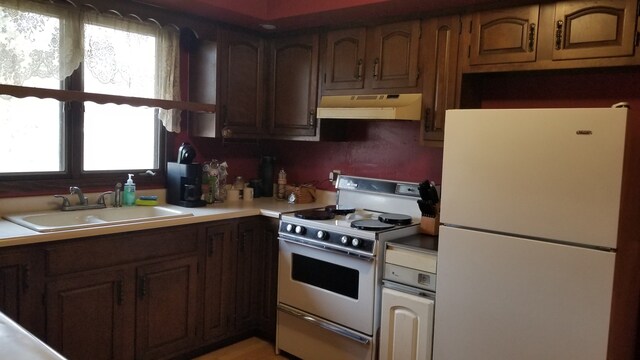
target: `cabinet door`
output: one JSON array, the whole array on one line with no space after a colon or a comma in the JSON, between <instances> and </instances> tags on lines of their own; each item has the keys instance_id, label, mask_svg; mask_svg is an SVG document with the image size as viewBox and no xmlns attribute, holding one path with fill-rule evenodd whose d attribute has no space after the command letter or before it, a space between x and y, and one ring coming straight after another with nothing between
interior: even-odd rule
<instances>
[{"instance_id":1,"label":"cabinet door","mask_svg":"<svg viewBox=\"0 0 640 360\"><path fill-rule=\"evenodd\" d=\"M165 261L139 267L137 271L136 334L136 359L152 359L159 358L178 351L186 349L196 343L197 275L198 257L194 256Z\"/></svg>"},{"instance_id":2,"label":"cabinet door","mask_svg":"<svg viewBox=\"0 0 640 360\"><path fill-rule=\"evenodd\" d=\"M569 1L556 4L555 20L554 24L555 28L553 46L553 60L615 57L620 56L630 56L634 54L636 32L637 0L596 0L592 1Z\"/></svg>"},{"instance_id":3,"label":"cabinet door","mask_svg":"<svg viewBox=\"0 0 640 360\"><path fill-rule=\"evenodd\" d=\"M98 273L83 273L81 276L52 281L46 284L46 305L47 343L68 359L102 359L106 360L131 358L133 354L126 355L125 340L127 334L125 327L125 317L129 309L133 309L132 298L126 298L125 277L123 271L105 271ZM132 326L128 320L127 325Z\"/></svg>"},{"instance_id":4,"label":"cabinet door","mask_svg":"<svg viewBox=\"0 0 640 360\"><path fill-rule=\"evenodd\" d=\"M458 16L450 16L426 20L424 33L425 39L426 76L423 101L425 108L425 113L422 120L422 141L427 144L434 145L441 145L444 137L445 111L456 107L457 72L458 56L458 36L460 29L460 20Z\"/></svg>"},{"instance_id":5,"label":"cabinet door","mask_svg":"<svg viewBox=\"0 0 640 360\"><path fill-rule=\"evenodd\" d=\"M207 254L205 269L204 310L204 335L206 340L222 340L228 333L230 328L231 314L233 307L233 296L232 292L233 278L233 270L230 259L233 254L231 246L232 246L233 223L225 223L212 226L206 228Z\"/></svg>"},{"instance_id":6,"label":"cabinet door","mask_svg":"<svg viewBox=\"0 0 640 360\"><path fill-rule=\"evenodd\" d=\"M43 291L42 264L36 260L34 256L22 252L12 253L7 252L0 254L0 311L14 320L37 336L42 337L44 328L43 313L41 298Z\"/></svg>"},{"instance_id":7,"label":"cabinet door","mask_svg":"<svg viewBox=\"0 0 640 360\"><path fill-rule=\"evenodd\" d=\"M219 105L218 111L222 124L222 137L255 137L263 132L264 102L264 43L261 38L247 34L227 31L220 31L220 48L218 53L220 70Z\"/></svg>"},{"instance_id":8,"label":"cabinet door","mask_svg":"<svg viewBox=\"0 0 640 360\"><path fill-rule=\"evenodd\" d=\"M326 36L327 42L327 47L325 59L324 90L353 89L362 89L364 85L364 74L365 70L364 66L366 45L366 28L355 28L327 32Z\"/></svg>"},{"instance_id":9,"label":"cabinet door","mask_svg":"<svg viewBox=\"0 0 640 360\"><path fill-rule=\"evenodd\" d=\"M263 275L260 263L264 261L263 255L260 253L262 240L262 234L263 224L260 218L243 221L238 224L238 236L235 240L235 245L236 255L234 258L235 262L235 326L236 332L240 333L251 330L257 326L258 320L259 301L258 297Z\"/></svg>"},{"instance_id":10,"label":"cabinet door","mask_svg":"<svg viewBox=\"0 0 640 360\"><path fill-rule=\"evenodd\" d=\"M531 5L522 7L488 11L474 13L472 17L469 61L470 65L527 62L532 62L536 60L537 33L537 26L539 14L539 5Z\"/></svg>"},{"instance_id":11,"label":"cabinet door","mask_svg":"<svg viewBox=\"0 0 640 360\"><path fill-rule=\"evenodd\" d=\"M432 350L434 301L431 299L410 294L387 288L383 288L382 293L381 316L380 345L380 360L395 359L409 359L424 360L431 359Z\"/></svg>"},{"instance_id":12,"label":"cabinet door","mask_svg":"<svg viewBox=\"0 0 640 360\"><path fill-rule=\"evenodd\" d=\"M262 249L259 252L261 259L257 259L260 267L259 271L262 278L259 285L260 292L259 301L259 328L262 336L272 341L275 341L276 326L277 298L277 275L278 253L278 219L266 219L263 233L263 237L260 243Z\"/></svg>"},{"instance_id":13,"label":"cabinet door","mask_svg":"<svg viewBox=\"0 0 640 360\"><path fill-rule=\"evenodd\" d=\"M316 131L316 121L315 114L317 103L318 51L318 34L313 34L275 39L272 44L271 84L269 114L269 125L270 135L278 137L315 136Z\"/></svg>"},{"instance_id":14,"label":"cabinet door","mask_svg":"<svg viewBox=\"0 0 640 360\"><path fill-rule=\"evenodd\" d=\"M367 61L368 76L371 80L371 87L375 89L398 88L416 87L419 74L418 67L420 28L420 20L383 25L373 28L372 50Z\"/></svg>"}]
</instances>

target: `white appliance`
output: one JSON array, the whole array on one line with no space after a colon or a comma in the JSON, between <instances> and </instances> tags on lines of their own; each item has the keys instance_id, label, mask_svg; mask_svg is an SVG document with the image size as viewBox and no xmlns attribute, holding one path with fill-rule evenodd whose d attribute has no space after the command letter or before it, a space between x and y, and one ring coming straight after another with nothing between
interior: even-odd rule
<instances>
[{"instance_id":1,"label":"white appliance","mask_svg":"<svg viewBox=\"0 0 640 360\"><path fill-rule=\"evenodd\" d=\"M277 316L276 351L282 350L305 360L324 359L356 360L375 360L381 293L382 256L386 241L405 237L417 233L420 216L417 200L419 196L418 184L405 182L340 175L337 184L337 205L326 208L308 210L282 215L279 228L278 311Z\"/></svg>"},{"instance_id":2,"label":"white appliance","mask_svg":"<svg viewBox=\"0 0 640 360\"><path fill-rule=\"evenodd\" d=\"M434 360L497 359L514 359L525 360L606 359L614 266L618 227L627 108L575 109L449 110L446 117L442 187L441 222L438 255L438 280L434 332Z\"/></svg>"},{"instance_id":3,"label":"white appliance","mask_svg":"<svg viewBox=\"0 0 640 360\"><path fill-rule=\"evenodd\" d=\"M433 324L437 258L437 238L419 234L387 242L385 254L381 310L380 341L379 360L430 360L432 356Z\"/></svg>"}]
</instances>

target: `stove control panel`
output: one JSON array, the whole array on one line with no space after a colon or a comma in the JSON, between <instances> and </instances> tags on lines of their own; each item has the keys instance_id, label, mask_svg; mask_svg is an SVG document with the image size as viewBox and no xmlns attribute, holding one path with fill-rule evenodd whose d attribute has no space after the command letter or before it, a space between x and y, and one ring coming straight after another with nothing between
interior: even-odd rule
<instances>
[{"instance_id":1,"label":"stove control panel","mask_svg":"<svg viewBox=\"0 0 640 360\"><path fill-rule=\"evenodd\" d=\"M371 254L373 253L375 246L375 240L363 239L330 231L303 226L289 223L281 222L280 227L280 232L289 235L296 240L308 241L317 245L328 245L328 247L347 249L351 249Z\"/></svg>"}]
</instances>

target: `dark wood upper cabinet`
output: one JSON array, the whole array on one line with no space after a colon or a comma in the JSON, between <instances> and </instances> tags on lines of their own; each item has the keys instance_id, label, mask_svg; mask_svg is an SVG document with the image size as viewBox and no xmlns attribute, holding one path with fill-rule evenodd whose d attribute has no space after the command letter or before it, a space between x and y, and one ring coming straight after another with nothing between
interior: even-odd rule
<instances>
[{"instance_id":1,"label":"dark wood upper cabinet","mask_svg":"<svg viewBox=\"0 0 640 360\"><path fill-rule=\"evenodd\" d=\"M419 20L408 21L381 25L369 28L363 27L330 31L326 33L326 48L324 54L324 71L322 85L323 94L345 94L377 92L386 92L390 89L397 93L406 92L419 92L419 54L421 29Z\"/></svg>"},{"instance_id":2,"label":"dark wood upper cabinet","mask_svg":"<svg viewBox=\"0 0 640 360\"><path fill-rule=\"evenodd\" d=\"M537 32L539 9L538 5L473 13L471 25L471 39L469 61L470 65L536 61L536 54Z\"/></svg>"},{"instance_id":3,"label":"dark wood upper cabinet","mask_svg":"<svg viewBox=\"0 0 640 360\"><path fill-rule=\"evenodd\" d=\"M219 77L218 115L222 128L221 133L223 137L255 137L263 132L264 102L264 83L265 79L264 68L264 40L259 37L244 33L223 30L219 32L218 55Z\"/></svg>"},{"instance_id":4,"label":"dark wood upper cabinet","mask_svg":"<svg viewBox=\"0 0 640 360\"><path fill-rule=\"evenodd\" d=\"M381 25L373 28L372 48L371 55L368 60L372 80L371 87L375 89L382 89L416 87L419 73L418 68L419 40L421 35L420 22L419 20L405 22Z\"/></svg>"},{"instance_id":5,"label":"dark wood upper cabinet","mask_svg":"<svg viewBox=\"0 0 640 360\"><path fill-rule=\"evenodd\" d=\"M319 35L315 33L274 39L271 43L271 62L268 115L269 129L269 137L276 137L315 136L317 127L316 117L317 95L318 61Z\"/></svg>"},{"instance_id":6,"label":"dark wood upper cabinet","mask_svg":"<svg viewBox=\"0 0 640 360\"><path fill-rule=\"evenodd\" d=\"M460 25L460 16L445 16L443 17L429 19L424 22L424 55L426 59L425 70L425 79L423 95L423 102L425 110L421 125L421 143L428 145L442 146L444 138L445 113L447 109L452 109L458 107L457 91L458 77L458 53Z\"/></svg>"},{"instance_id":7,"label":"dark wood upper cabinet","mask_svg":"<svg viewBox=\"0 0 640 360\"><path fill-rule=\"evenodd\" d=\"M364 77L366 41L366 28L354 28L328 32L326 36L327 46L325 59L326 63L326 70L324 82L324 89L328 90L345 89L362 89L364 86Z\"/></svg>"},{"instance_id":8,"label":"dark wood upper cabinet","mask_svg":"<svg viewBox=\"0 0 640 360\"><path fill-rule=\"evenodd\" d=\"M463 30L461 34L461 53L466 52L461 72L494 72L624 66L640 64L640 57L637 51L636 35L638 0L590 0L588 1L564 1L473 13L463 16Z\"/></svg>"},{"instance_id":9,"label":"dark wood upper cabinet","mask_svg":"<svg viewBox=\"0 0 640 360\"><path fill-rule=\"evenodd\" d=\"M599 0L595 1L571 1L557 3L555 8L553 54L553 60L617 57L622 56L630 56L634 55L636 36L637 0Z\"/></svg>"}]
</instances>

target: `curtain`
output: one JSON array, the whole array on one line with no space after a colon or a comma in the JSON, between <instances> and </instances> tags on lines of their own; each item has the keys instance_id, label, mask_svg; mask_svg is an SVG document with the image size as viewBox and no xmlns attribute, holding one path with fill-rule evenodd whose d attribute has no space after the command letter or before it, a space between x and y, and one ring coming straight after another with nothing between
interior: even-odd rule
<instances>
[{"instance_id":1,"label":"curtain","mask_svg":"<svg viewBox=\"0 0 640 360\"><path fill-rule=\"evenodd\" d=\"M84 62L85 68L92 72L93 77L106 84L136 80L146 82L142 84L126 84L132 92L113 94L169 100L180 100L179 71L179 31L173 26L160 27L157 23L146 23L138 20L126 19L109 13L103 14L93 11L84 11L68 6L61 6L24 0L0 0L0 74L0 83L21 86L29 86L31 79L38 78L63 80L70 75ZM142 36L153 36L155 40L155 78L145 79L138 75L143 72L138 69L126 50L127 45L136 49L136 42ZM180 109L169 110L159 109L155 114L168 131L180 132ZM85 27L98 26L109 29L120 36L96 36L84 31ZM154 85L149 93L144 90L150 84Z\"/></svg>"}]
</instances>

